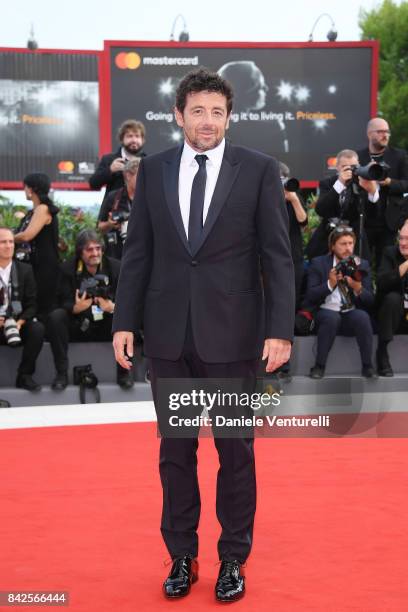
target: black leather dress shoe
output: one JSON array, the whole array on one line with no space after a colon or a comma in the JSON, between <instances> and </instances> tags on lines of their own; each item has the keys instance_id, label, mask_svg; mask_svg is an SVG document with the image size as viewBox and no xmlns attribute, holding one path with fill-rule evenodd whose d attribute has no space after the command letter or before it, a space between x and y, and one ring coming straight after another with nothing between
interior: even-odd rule
<instances>
[{"instance_id":1,"label":"black leather dress shoe","mask_svg":"<svg viewBox=\"0 0 408 612\"><path fill-rule=\"evenodd\" d=\"M120 387L120 388L124 390L128 390L132 388L134 385L133 371L126 371L118 374L117 379L117 383Z\"/></svg>"},{"instance_id":2,"label":"black leather dress shoe","mask_svg":"<svg viewBox=\"0 0 408 612\"><path fill-rule=\"evenodd\" d=\"M16 381L16 387L25 389L32 392L37 392L41 390L41 386L33 379L31 375L25 374L18 374Z\"/></svg>"},{"instance_id":3,"label":"black leather dress shoe","mask_svg":"<svg viewBox=\"0 0 408 612\"><path fill-rule=\"evenodd\" d=\"M237 561L230 561L222 560L220 569L215 588L215 595L218 602L233 602L243 597L245 593L245 579L241 571L241 564Z\"/></svg>"},{"instance_id":4,"label":"black leather dress shoe","mask_svg":"<svg viewBox=\"0 0 408 612\"><path fill-rule=\"evenodd\" d=\"M309 376L313 379L321 379L324 377L325 371L325 367L324 367L317 364L311 368Z\"/></svg>"},{"instance_id":5,"label":"black leather dress shoe","mask_svg":"<svg viewBox=\"0 0 408 612\"><path fill-rule=\"evenodd\" d=\"M393 377L394 375L389 359L388 352L387 350L377 350L376 354L377 368L378 375L384 377Z\"/></svg>"},{"instance_id":6,"label":"black leather dress shoe","mask_svg":"<svg viewBox=\"0 0 408 612\"><path fill-rule=\"evenodd\" d=\"M188 555L181 558L174 559L171 570L168 577L163 584L163 591L165 596L170 599L183 597L189 594L192 584L198 580L198 561L190 556Z\"/></svg>"},{"instance_id":7,"label":"black leather dress shoe","mask_svg":"<svg viewBox=\"0 0 408 612\"><path fill-rule=\"evenodd\" d=\"M365 365L365 366L362 367L361 375L365 378L372 379L377 378L377 375L373 367Z\"/></svg>"},{"instance_id":8,"label":"black leather dress shoe","mask_svg":"<svg viewBox=\"0 0 408 612\"><path fill-rule=\"evenodd\" d=\"M56 391L62 391L67 387L68 383L68 376L66 372L62 373L57 373L52 383L51 388Z\"/></svg>"}]
</instances>

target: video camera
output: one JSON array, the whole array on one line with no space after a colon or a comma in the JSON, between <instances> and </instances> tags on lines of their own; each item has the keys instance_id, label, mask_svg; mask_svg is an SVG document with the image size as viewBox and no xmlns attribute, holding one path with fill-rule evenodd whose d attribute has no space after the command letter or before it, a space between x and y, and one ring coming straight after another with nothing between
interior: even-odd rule
<instances>
[{"instance_id":1,"label":"video camera","mask_svg":"<svg viewBox=\"0 0 408 612\"><path fill-rule=\"evenodd\" d=\"M82 279L79 290L79 293L82 294L86 293L88 297L101 297L105 299L110 298L111 294L109 283L109 277L104 274L95 274L94 276L87 278Z\"/></svg>"}]
</instances>

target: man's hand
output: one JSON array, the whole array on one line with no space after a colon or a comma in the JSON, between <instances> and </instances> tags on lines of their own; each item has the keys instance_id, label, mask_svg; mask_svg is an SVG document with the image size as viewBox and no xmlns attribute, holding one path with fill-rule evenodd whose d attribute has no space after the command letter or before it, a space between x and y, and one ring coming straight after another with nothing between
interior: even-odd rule
<instances>
[{"instance_id":1,"label":"man's hand","mask_svg":"<svg viewBox=\"0 0 408 612\"><path fill-rule=\"evenodd\" d=\"M337 285L338 280L340 275L340 281L342 277L341 272L339 275L337 272L335 268L332 268L329 273L328 281L330 286L333 291Z\"/></svg>"},{"instance_id":2,"label":"man's hand","mask_svg":"<svg viewBox=\"0 0 408 612\"><path fill-rule=\"evenodd\" d=\"M101 297L95 297L95 302L103 311L107 313L112 314L114 310L114 304L110 299L106 299Z\"/></svg>"},{"instance_id":3,"label":"man's hand","mask_svg":"<svg viewBox=\"0 0 408 612\"><path fill-rule=\"evenodd\" d=\"M124 165L125 165L125 161L121 158L119 157L115 159L114 159L110 166L110 169L112 173L116 172L123 171Z\"/></svg>"},{"instance_id":4,"label":"man's hand","mask_svg":"<svg viewBox=\"0 0 408 612\"><path fill-rule=\"evenodd\" d=\"M346 276L345 278L348 285L349 285L356 295L360 295L362 291L362 283L363 282L354 280L351 276Z\"/></svg>"},{"instance_id":5,"label":"man's hand","mask_svg":"<svg viewBox=\"0 0 408 612\"><path fill-rule=\"evenodd\" d=\"M346 167L341 170L340 171L338 175L338 180L344 185L346 185L352 178L352 171L350 167Z\"/></svg>"},{"instance_id":6,"label":"man's hand","mask_svg":"<svg viewBox=\"0 0 408 612\"><path fill-rule=\"evenodd\" d=\"M359 183L360 186L368 193L374 195L377 190L377 182L364 179L362 177L358 177Z\"/></svg>"},{"instance_id":7,"label":"man's hand","mask_svg":"<svg viewBox=\"0 0 408 612\"><path fill-rule=\"evenodd\" d=\"M20 319L16 321L17 329L20 331L22 327L25 323L26 321L22 319Z\"/></svg>"},{"instance_id":8,"label":"man's hand","mask_svg":"<svg viewBox=\"0 0 408 612\"><path fill-rule=\"evenodd\" d=\"M88 298L86 292L82 294L80 294L78 289L77 288L75 295L75 303L73 309L73 314L78 314L86 310L91 307L93 300L93 298Z\"/></svg>"},{"instance_id":9,"label":"man's hand","mask_svg":"<svg viewBox=\"0 0 408 612\"><path fill-rule=\"evenodd\" d=\"M408 260L405 260L399 267L399 272L401 279L408 271Z\"/></svg>"},{"instance_id":10,"label":"man's hand","mask_svg":"<svg viewBox=\"0 0 408 612\"><path fill-rule=\"evenodd\" d=\"M378 184L383 187L389 186L391 183L391 179L392 178L388 177L383 180L384 181L379 181L379 183Z\"/></svg>"},{"instance_id":11,"label":"man's hand","mask_svg":"<svg viewBox=\"0 0 408 612\"><path fill-rule=\"evenodd\" d=\"M124 368L128 370L132 368L131 358L133 357L133 350L134 336L133 332L120 331L114 333L113 340L113 345L115 356L116 361ZM125 355L125 349L126 350L127 358Z\"/></svg>"},{"instance_id":12,"label":"man's hand","mask_svg":"<svg viewBox=\"0 0 408 612\"><path fill-rule=\"evenodd\" d=\"M266 367L266 372L272 372L274 371L289 360L291 352L291 343L289 340L279 339L266 339L264 345L262 360L268 359Z\"/></svg>"},{"instance_id":13,"label":"man's hand","mask_svg":"<svg viewBox=\"0 0 408 612\"><path fill-rule=\"evenodd\" d=\"M1 329L4 325L5 319L6 318L2 316L1 318L0 316L0 327Z\"/></svg>"}]
</instances>

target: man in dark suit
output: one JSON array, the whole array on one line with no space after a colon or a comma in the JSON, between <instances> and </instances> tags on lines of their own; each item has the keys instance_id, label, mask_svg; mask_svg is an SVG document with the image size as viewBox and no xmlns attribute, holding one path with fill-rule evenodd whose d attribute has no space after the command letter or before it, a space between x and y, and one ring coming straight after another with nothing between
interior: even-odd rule
<instances>
[{"instance_id":1,"label":"man in dark suit","mask_svg":"<svg viewBox=\"0 0 408 612\"><path fill-rule=\"evenodd\" d=\"M384 162L390 166L387 178L379 183L380 187L380 197L378 202L375 206L367 208L365 227L372 255L375 254L375 265L377 269L380 265L382 253L385 247L393 245L402 219L408 216L408 202L402 195L408 192L408 157L406 151L389 146L391 132L387 121L381 118L373 118L367 124L368 147L358 152L360 164L365 165L372 161L378 163Z\"/></svg>"},{"instance_id":2,"label":"man in dark suit","mask_svg":"<svg viewBox=\"0 0 408 612\"><path fill-rule=\"evenodd\" d=\"M307 246L307 254L310 259L328 253L328 237L330 233L330 219L335 219L344 224L351 225L357 237L357 254L366 259L370 260L370 252L364 227L361 238L361 253L359 240L360 232L360 213L365 214L365 210L379 201L379 189L377 183L358 177L358 185L353 181L352 167L360 165L357 153L350 149L344 149L337 154L336 165L337 175L321 180L319 184L319 195L315 208L317 214L322 217L322 221L313 234Z\"/></svg>"},{"instance_id":3,"label":"man in dark suit","mask_svg":"<svg viewBox=\"0 0 408 612\"><path fill-rule=\"evenodd\" d=\"M370 316L367 311L372 307L374 299L372 290L369 266L367 261L354 258L359 267L356 273L340 263L353 256L356 237L351 227L340 225L331 232L329 239L330 254L314 258L308 270L307 285L305 300L305 305L311 308L318 308L315 318L317 333L317 352L315 365L311 368L310 375L312 379L320 379L324 376L326 361L336 335L355 336L360 350L362 365L362 376L369 378L374 378L374 371L372 365L372 353L373 333Z\"/></svg>"},{"instance_id":4,"label":"man in dark suit","mask_svg":"<svg viewBox=\"0 0 408 612\"><path fill-rule=\"evenodd\" d=\"M91 189L100 189L106 185L105 197L111 191L124 187L124 183L123 170L126 162L139 157L143 157L146 155L143 149L145 142L145 128L142 122L130 119L123 122L119 128L118 133L118 138L120 142L120 146L118 150L109 154L103 155L94 174L90 177L89 182Z\"/></svg>"},{"instance_id":5,"label":"man in dark suit","mask_svg":"<svg viewBox=\"0 0 408 612\"><path fill-rule=\"evenodd\" d=\"M41 322L34 320L36 313L36 286L31 266L13 259L15 247L14 236L10 229L1 227L0 232L0 344L18 345L18 334L23 345L22 359L19 366L16 381L16 386L30 391L38 391L42 388L33 378L37 358L42 348L44 335L44 327ZM9 327L13 319L15 323L14 329Z\"/></svg>"},{"instance_id":6,"label":"man in dark suit","mask_svg":"<svg viewBox=\"0 0 408 612\"><path fill-rule=\"evenodd\" d=\"M384 251L381 266L378 272L377 283L380 305L378 313L378 340L377 359L378 375L392 378L393 372L388 353L388 346L396 332L408 334L408 220L400 230L398 238L398 246L387 247Z\"/></svg>"},{"instance_id":7,"label":"man in dark suit","mask_svg":"<svg viewBox=\"0 0 408 612\"><path fill-rule=\"evenodd\" d=\"M218 75L202 69L186 75L177 88L175 114L177 122L184 132L185 145L146 158L141 162L121 268L113 326L115 355L121 366L130 367L126 356L133 356L133 333L144 324L145 354L149 357L153 393L158 420L163 419L158 402L158 379L181 378L247 379L254 389L259 355L268 360L266 370L273 371L289 359L294 325L294 276L288 236L288 221L277 161L260 153L226 142L224 138L232 107L231 86ZM215 590L218 601L234 601L244 595L242 568L251 550L256 494L253 437L214 437L220 462L217 487L217 515L222 528L218 549L221 565ZM173 561L172 569L164 585L164 594L170 598L185 596L197 578L198 528L200 508L196 453L198 442L196 435L182 438L161 437L160 472L163 489L162 535Z\"/></svg>"}]
</instances>

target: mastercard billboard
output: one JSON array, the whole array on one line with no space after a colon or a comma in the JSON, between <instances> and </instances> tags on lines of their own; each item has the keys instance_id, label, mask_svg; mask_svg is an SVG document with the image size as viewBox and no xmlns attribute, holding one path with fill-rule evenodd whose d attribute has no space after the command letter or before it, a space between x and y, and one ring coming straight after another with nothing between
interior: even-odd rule
<instances>
[{"instance_id":1,"label":"mastercard billboard","mask_svg":"<svg viewBox=\"0 0 408 612\"><path fill-rule=\"evenodd\" d=\"M104 80L106 84L107 99L104 131L110 130L110 142L106 142L106 150L114 150L117 145L117 128L125 119L132 118L142 121L146 127L146 153L154 153L183 143L183 132L176 123L173 112L177 87L181 80L189 71L204 65L230 82L234 91L233 107L227 136L232 142L250 147L275 157L289 166L291 175L299 179L304 187L311 187L335 169L336 155L342 149L360 149L366 145L366 123L376 111L378 44L374 41L351 43L182 43L126 42L105 41Z\"/></svg>"}]
</instances>

